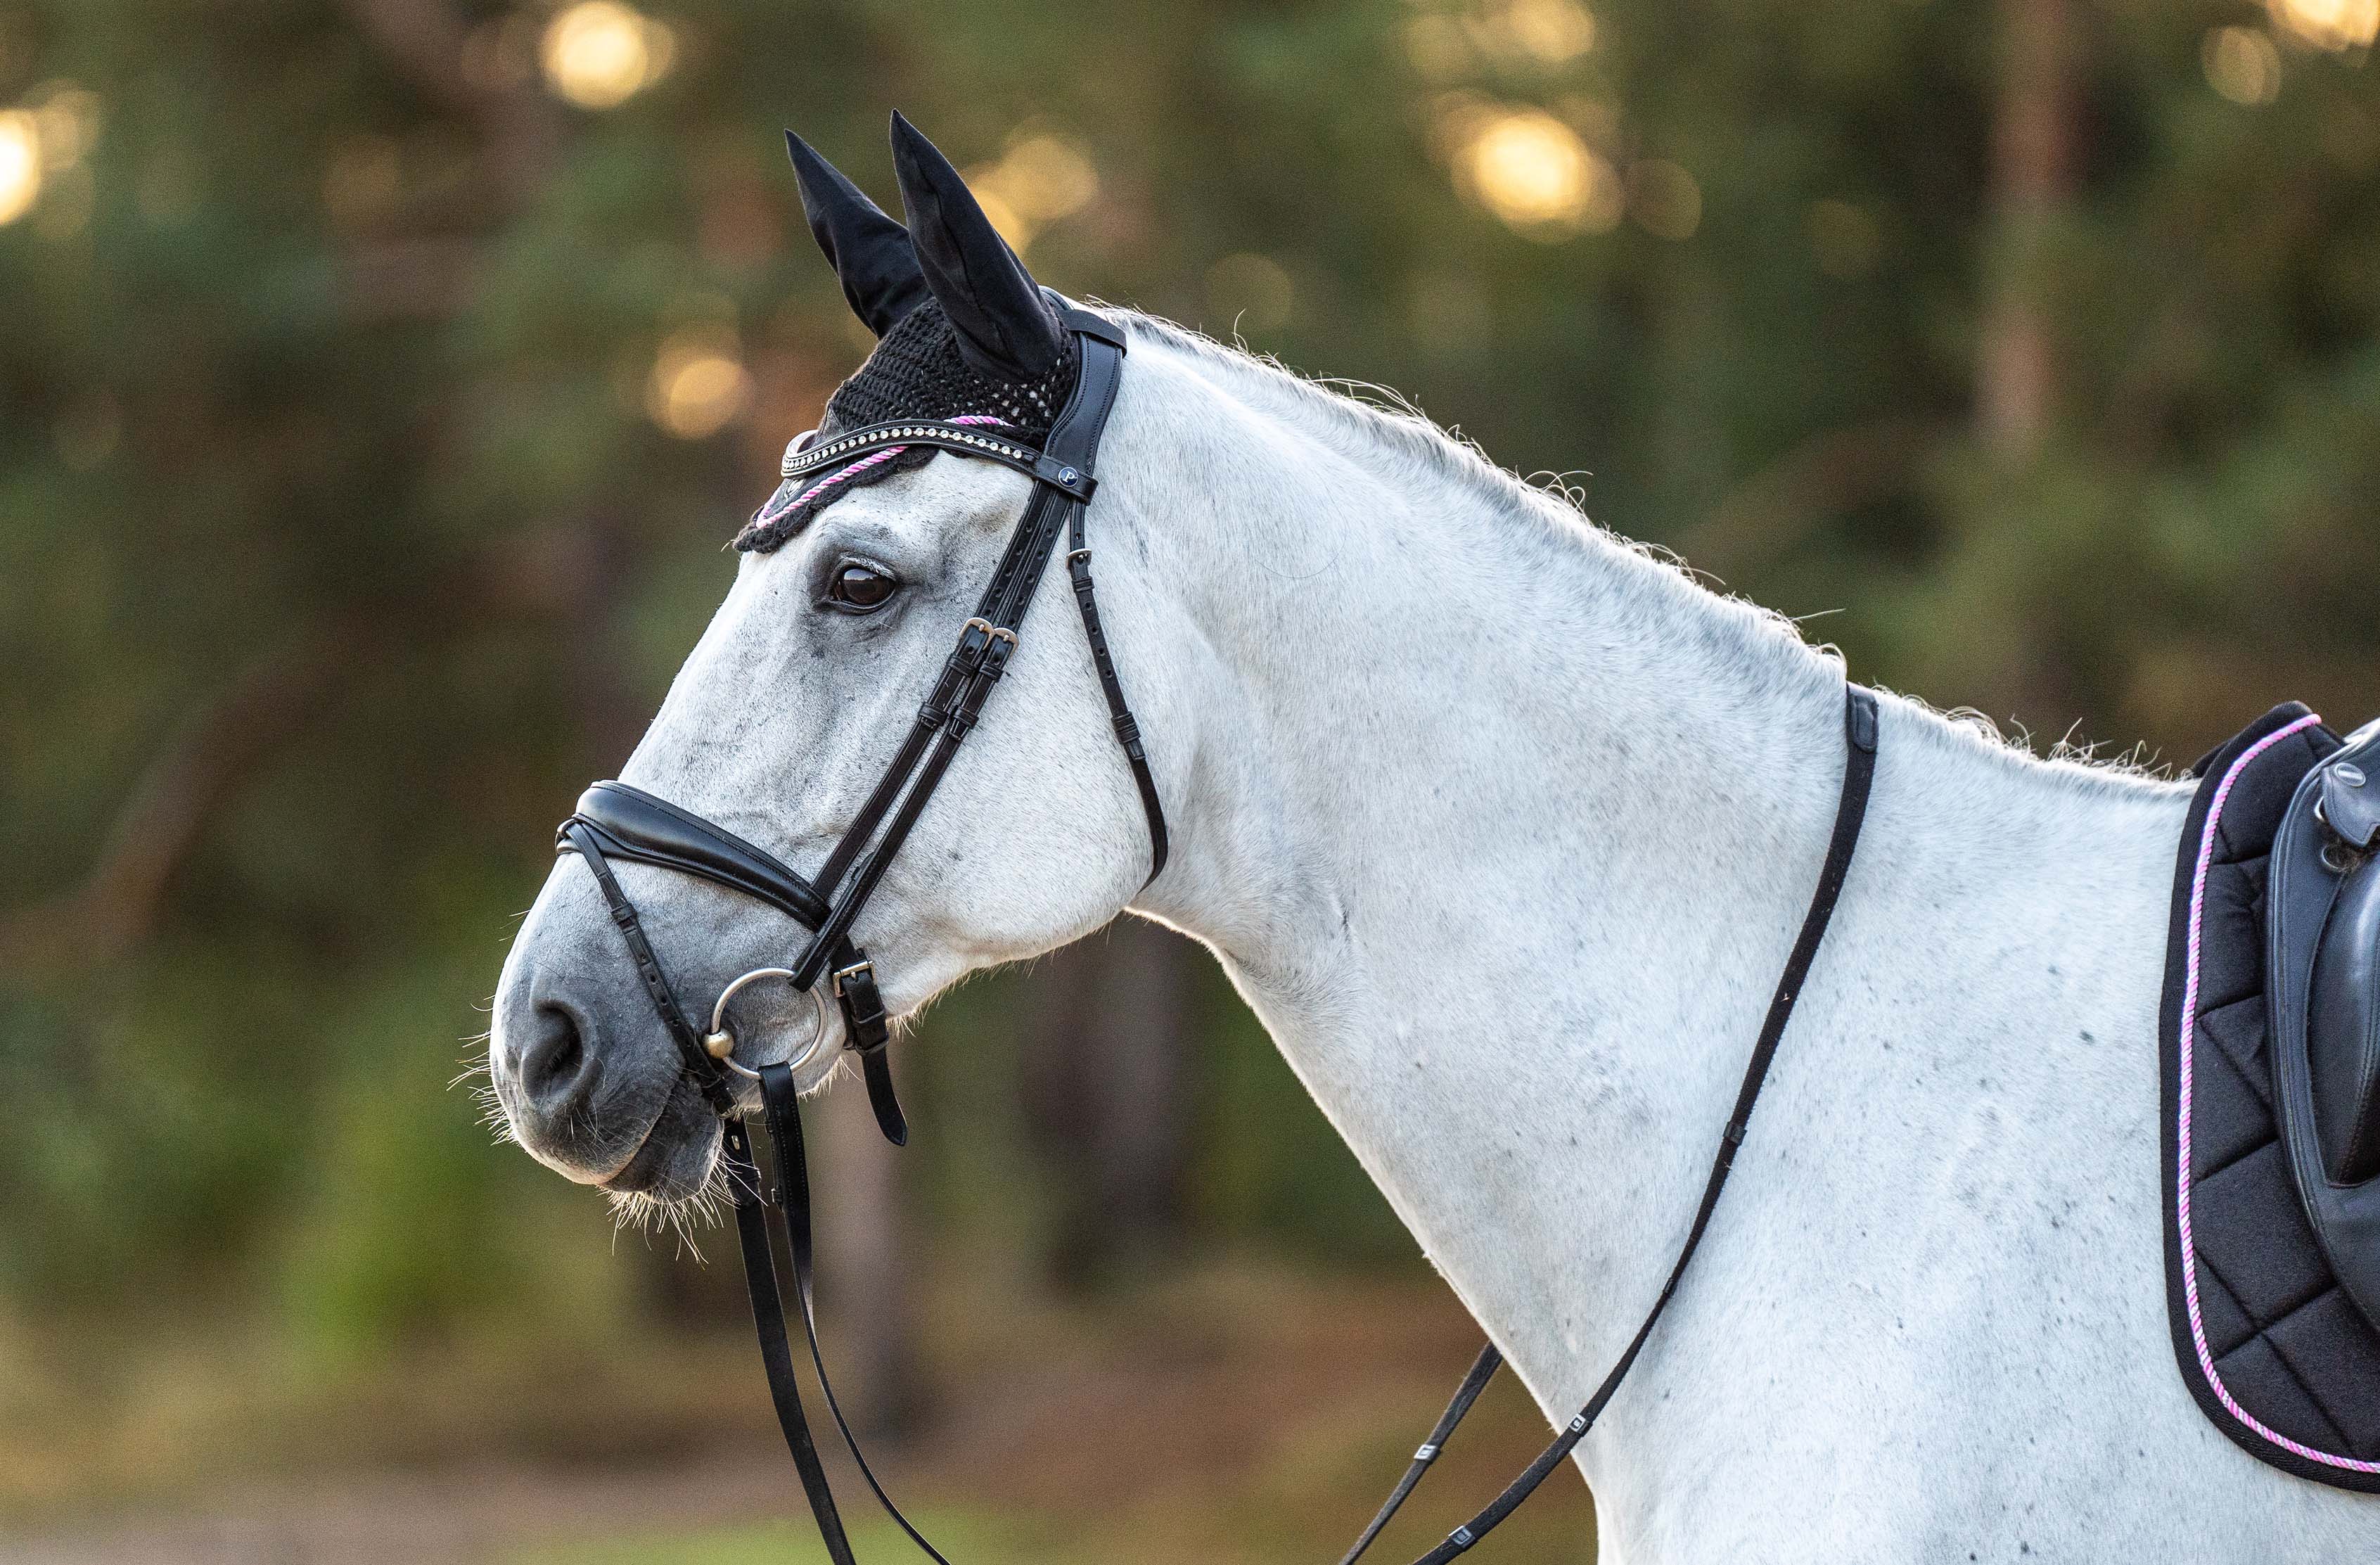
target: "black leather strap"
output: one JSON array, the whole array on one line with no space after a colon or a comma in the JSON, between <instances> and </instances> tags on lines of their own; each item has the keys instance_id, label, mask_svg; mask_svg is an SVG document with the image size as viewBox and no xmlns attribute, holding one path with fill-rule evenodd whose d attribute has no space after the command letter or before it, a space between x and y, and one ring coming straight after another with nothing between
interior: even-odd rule
<instances>
[{"instance_id":1,"label":"black leather strap","mask_svg":"<svg viewBox=\"0 0 2380 1565\"><path fill-rule=\"evenodd\" d=\"M1074 507L1068 564L1072 585L1116 737L1129 762L1142 803L1150 837L1151 867L1143 883L1144 891L1161 872L1169 857L1169 836L1162 807L1135 719L1129 709L1098 611L1089 564L1092 554L1085 540L1085 506Z\"/></svg>"},{"instance_id":2,"label":"black leather strap","mask_svg":"<svg viewBox=\"0 0 2380 1565\"><path fill-rule=\"evenodd\" d=\"M747 1125L733 1119L725 1123L722 1156L731 1190L747 1291L766 1375L775 1412L822 1540L833 1565L856 1565L812 1438L797 1384L761 1195ZM781 1171L780 1200L784 1199Z\"/></svg>"},{"instance_id":3,"label":"black leather strap","mask_svg":"<svg viewBox=\"0 0 2380 1565\"><path fill-rule=\"evenodd\" d=\"M714 1110L723 1116L735 1112L735 1096L724 1069L702 1049L698 1036L684 1013L635 912L608 864L594 830L589 824L575 818L562 828L565 842L586 860L595 877L614 922L628 947L640 979L688 1072Z\"/></svg>"},{"instance_id":4,"label":"black leather strap","mask_svg":"<svg viewBox=\"0 0 2380 1565\"><path fill-rule=\"evenodd\" d=\"M828 919L793 964L795 987L807 989L824 970L833 944L847 934L970 733L1014 652L1037 588L1070 514L1079 516L1082 503L1059 488L1038 485L958 651L890 770L843 839L821 878L829 886L840 885L842 867L850 863L850 878ZM1077 381L1052 430L1046 454L1068 472L1087 471L1121 380L1122 350L1099 334L1083 335ZM915 779L905 779L903 762L917 758ZM854 842L866 843L873 831L875 841L853 858ZM890 816L878 833L875 820L890 807Z\"/></svg>"},{"instance_id":5,"label":"black leather strap","mask_svg":"<svg viewBox=\"0 0 2380 1565\"><path fill-rule=\"evenodd\" d=\"M814 1304L814 1239L805 1145L797 1093L790 1067L780 1063L760 1067L763 1110L769 1128L777 1179L774 1207L783 1227L805 1335L823 1400L858 1470L883 1510L937 1565L950 1564L897 1507L868 1463L834 1392L822 1356ZM790 1413L793 1423L785 1430L790 1448L812 1447L800 1400L794 1389L790 1355L770 1356L764 1328L764 1360L782 1424ZM777 1304L773 1263L764 1239L760 1250L769 1276L768 1298L757 1285L749 1290L756 1316L775 1308L778 1341L783 1341L782 1308ZM746 1243L747 1283L751 1282L753 1249ZM781 1377L786 1394L776 1395Z\"/></svg>"},{"instance_id":6,"label":"black leather strap","mask_svg":"<svg viewBox=\"0 0 2380 1565\"><path fill-rule=\"evenodd\" d=\"M906 1146L907 1126L896 1095L888 1060L889 1022L871 964L863 959L831 975L849 1045L859 1055L872 1109L881 1134L894 1146Z\"/></svg>"},{"instance_id":7,"label":"black leather strap","mask_svg":"<svg viewBox=\"0 0 2380 1565\"><path fill-rule=\"evenodd\" d=\"M1845 703L1846 765L1836 819L1816 890L1772 1000L1685 1243L1659 1293L1631 1341L1584 1408L1543 1451L1488 1506L1417 1560L1415 1565L1444 1565L1470 1549L1511 1514L1573 1450L1612 1399L1670 1303L1702 1240L1720 1197L1769 1067L1821 943L1852 863L1870 795L1878 741L1878 713L1874 694L1849 685Z\"/></svg>"},{"instance_id":8,"label":"black leather strap","mask_svg":"<svg viewBox=\"0 0 2380 1565\"><path fill-rule=\"evenodd\" d=\"M577 850L571 824L587 826L612 856L690 873L763 901L813 929L825 920L830 911L825 900L810 883L764 850L657 796L614 780L594 782L580 797L576 814L561 831L560 851Z\"/></svg>"},{"instance_id":9,"label":"black leather strap","mask_svg":"<svg viewBox=\"0 0 2380 1565\"><path fill-rule=\"evenodd\" d=\"M1404 1503L1503 1363L1500 1351L1490 1342L1483 1347L1443 1413L1414 1456L1409 1466L1377 1513L1341 1560L1339 1565L1355 1565Z\"/></svg>"},{"instance_id":10,"label":"black leather strap","mask_svg":"<svg viewBox=\"0 0 2380 1565\"><path fill-rule=\"evenodd\" d=\"M782 476L788 479L847 463L883 449L925 446L999 462L1080 501L1087 502L1097 487L1087 464L1075 464L1052 452L1042 452L973 426L935 420L891 421L866 427L787 455L781 466Z\"/></svg>"},{"instance_id":11,"label":"black leather strap","mask_svg":"<svg viewBox=\"0 0 2380 1565\"><path fill-rule=\"evenodd\" d=\"M619 782L596 782L580 797L579 809L560 830L560 850L579 853L590 866L658 1012L715 1111L726 1116L736 1111L733 1084L700 1047L698 1035L668 987L638 915L609 868L607 855L688 872L768 903L813 930L826 921L831 909L803 879L765 851L666 801ZM870 963L844 940L832 952L837 976L835 989L849 1047L859 1052L872 1106L882 1133L896 1145L905 1145L907 1127L884 1056L890 1027Z\"/></svg>"}]
</instances>

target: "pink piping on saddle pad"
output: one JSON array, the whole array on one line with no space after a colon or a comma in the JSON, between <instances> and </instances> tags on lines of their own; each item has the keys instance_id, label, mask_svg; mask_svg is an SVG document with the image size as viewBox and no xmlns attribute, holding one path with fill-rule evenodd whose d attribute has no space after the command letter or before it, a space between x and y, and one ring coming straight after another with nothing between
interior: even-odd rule
<instances>
[{"instance_id":1,"label":"pink piping on saddle pad","mask_svg":"<svg viewBox=\"0 0 2380 1565\"><path fill-rule=\"evenodd\" d=\"M767 506L754 519L755 525L770 523L836 485L844 482L907 450L903 444L881 449L854 462L815 483L793 499L782 504ZM961 415L945 421L964 425L997 425L1004 421L997 417L981 415Z\"/></svg>"},{"instance_id":2,"label":"pink piping on saddle pad","mask_svg":"<svg viewBox=\"0 0 2380 1565\"><path fill-rule=\"evenodd\" d=\"M2220 782L2205 819L2192 879L2188 940L2188 959L2179 1048L2178 1224L2185 1295L2192 1341L2203 1374L2227 1410L2240 1422L2279 1448L2316 1463L2367 1474L2380 1474L2380 1462L2351 1459L2314 1450L2267 1427L2238 1404L2218 1375L2210 1352L2201 1313L2192 1215L2192 1146L2194 1028L2199 982L2204 892L2221 812L2232 786L2248 765L2267 747L2320 722L2317 715L2308 715L2261 739L2236 760Z\"/></svg>"}]
</instances>

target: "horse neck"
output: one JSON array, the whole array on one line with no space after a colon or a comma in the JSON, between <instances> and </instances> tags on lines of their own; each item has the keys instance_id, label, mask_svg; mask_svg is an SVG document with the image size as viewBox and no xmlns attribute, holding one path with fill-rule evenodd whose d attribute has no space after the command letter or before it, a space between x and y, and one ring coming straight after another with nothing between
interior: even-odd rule
<instances>
[{"instance_id":1,"label":"horse neck","mask_svg":"<svg viewBox=\"0 0 2380 1565\"><path fill-rule=\"evenodd\" d=\"M1198 480L1140 526L1156 577L1178 585L1184 685L1152 734L1196 734L1192 778L1168 802L1181 819L1177 866L1144 908L1209 942L1315 1097L1442 1271L1532 1372L1524 1322L1552 1323L1570 1350L1620 1329L1623 1301L1641 1308L1695 1183L1822 858L1841 770L1841 672L1780 625L1595 531L1565 506L1376 432L1364 451L1365 419L1261 383L1243 399L1203 360L1191 367L1209 393L1197 418L1132 417L1123 443ZM1554 1234L1564 1264L1544 1269Z\"/></svg>"},{"instance_id":2,"label":"horse neck","mask_svg":"<svg viewBox=\"0 0 2380 1565\"><path fill-rule=\"evenodd\" d=\"M1119 507L1166 605L1143 612L1169 674L1150 690L1178 828L1176 865L1141 907L1209 943L1297 1073L1423 1246L1550 1413L1574 1410L1650 1303L1684 1232L1745 1060L1817 880L1843 770L1842 671L1781 625L1592 529L1560 504L1370 431L1362 418L1200 358L1147 378L1197 406L1120 410L1128 448L1196 481ZM2173 792L2023 759L1906 703L1887 699L1878 788L1853 886L1821 966L1840 975L1890 974L1911 995L1892 1022L1979 1071L2031 1039L1968 1030L1977 939L2021 928L2079 972L2088 937L2064 916L2141 928L2109 1002L2154 1018L2154 950L2178 801ZM1858 1028L1824 970L1793 1024L1797 1070ZM1814 1109L1796 1093L1777 1134L1830 1136L1923 1073ZM1912 1126L1956 1106L1890 1098ZM2027 1080L2038 1062L2016 1061L1997 1079ZM2056 1003L2011 989L2005 1004Z\"/></svg>"}]
</instances>

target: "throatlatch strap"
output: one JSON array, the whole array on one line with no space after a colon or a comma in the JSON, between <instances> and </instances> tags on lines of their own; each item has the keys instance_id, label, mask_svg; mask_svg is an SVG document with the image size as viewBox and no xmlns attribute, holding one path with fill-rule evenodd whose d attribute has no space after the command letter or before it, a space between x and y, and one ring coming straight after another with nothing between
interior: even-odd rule
<instances>
[{"instance_id":1,"label":"throatlatch strap","mask_svg":"<svg viewBox=\"0 0 2380 1565\"><path fill-rule=\"evenodd\" d=\"M1082 335L1080 369L1074 390L1052 430L1044 456L1056 467L1036 488L978 610L894 761L820 871L818 885L830 898L849 867L849 885L793 965L793 987L806 989L820 978L837 942L843 941L945 774L1012 657L1037 587L1070 515L1079 518L1092 456L1121 379L1123 344L1116 330L1088 312L1068 311L1064 322ZM1143 788L1153 833L1162 833L1151 782ZM1145 770L1135 731L1127 751L1138 778Z\"/></svg>"},{"instance_id":2,"label":"throatlatch strap","mask_svg":"<svg viewBox=\"0 0 2380 1565\"><path fill-rule=\"evenodd\" d=\"M1087 637L1117 738L1128 760L1142 802L1150 837L1151 866L1143 884L1144 891L1162 870L1169 856L1169 838L1164 814L1135 719L1131 712L1106 639L1094 596L1094 585L1089 567L1091 552L1084 540L1084 506L1074 506L1068 568Z\"/></svg>"},{"instance_id":3,"label":"throatlatch strap","mask_svg":"<svg viewBox=\"0 0 2380 1565\"><path fill-rule=\"evenodd\" d=\"M1468 1550L1509 1516L1573 1450L1613 1397L1675 1292L1715 1211L1769 1067L1821 943L1852 863L1870 795L1878 740L1877 704L1872 692L1849 685L1844 713L1846 764L1836 819L1816 890L1773 997L1688 1235L1660 1292L1631 1341L1587 1403L1546 1450L1487 1507L1419 1559L1415 1565L1444 1565Z\"/></svg>"}]
</instances>

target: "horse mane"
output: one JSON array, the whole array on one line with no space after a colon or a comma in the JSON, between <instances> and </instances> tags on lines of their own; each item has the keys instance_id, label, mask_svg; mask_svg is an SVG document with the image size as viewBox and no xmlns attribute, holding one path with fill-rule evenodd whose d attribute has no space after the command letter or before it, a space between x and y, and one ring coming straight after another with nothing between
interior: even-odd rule
<instances>
[{"instance_id":1,"label":"horse mane","mask_svg":"<svg viewBox=\"0 0 2380 1565\"><path fill-rule=\"evenodd\" d=\"M1730 664L1779 695L1803 687L1812 659L1841 670L1840 649L1807 639L1796 620L1741 596L1662 547L1624 538L1587 515L1579 491L1555 478L1549 485L1533 482L1499 465L1461 431L1439 425L1404 394L1374 382L1303 374L1273 358L1136 309L1099 304L1132 332L1205 366L1245 400L1277 413L1348 458L1377 470L1383 455L1404 470L1391 479L1436 481L1500 515L1534 519L1555 548L1585 549L1621 559L1638 612L1649 614L1694 613ZM2021 723L2010 732L1973 706L1943 709L1920 698L1889 691L1929 721L1919 725L1933 743L2010 770L2050 777L2094 794L2138 795L2144 787L2169 792L2175 772L2136 746L2109 757L2064 734L2041 754Z\"/></svg>"}]
</instances>

